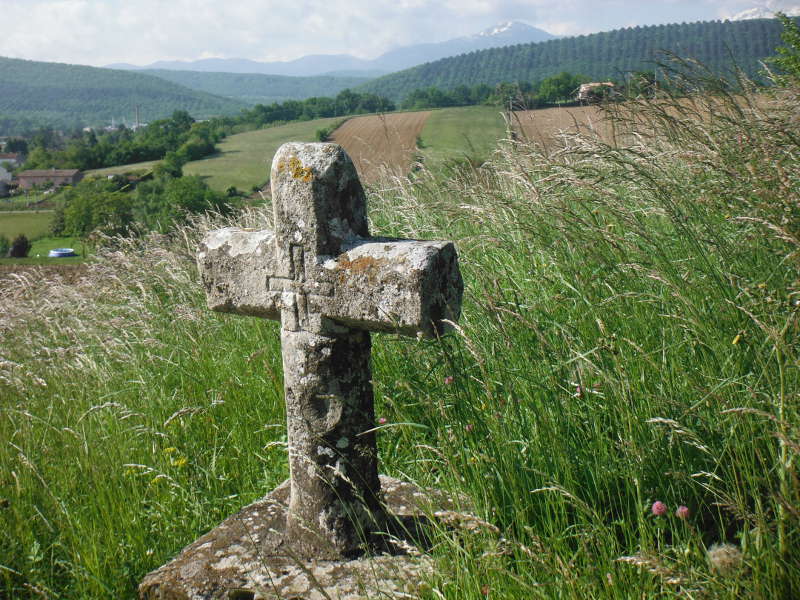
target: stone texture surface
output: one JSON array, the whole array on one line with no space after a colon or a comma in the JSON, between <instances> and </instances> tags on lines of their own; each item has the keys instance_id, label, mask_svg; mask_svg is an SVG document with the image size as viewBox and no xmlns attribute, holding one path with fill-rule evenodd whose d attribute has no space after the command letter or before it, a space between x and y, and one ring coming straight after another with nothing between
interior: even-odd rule
<instances>
[{"instance_id":1,"label":"stone texture surface","mask_svg":"<svg viewBox=\"0 0 800 600\"><path fill-rule=\"evenodd\" d=\"M416 549L425 549L426 516L438 509L448 514L459 508L453 500L439 492L421 489L411 484L381 475L381 487L395 533L390 542L395 546L395 555L385 554L350 560L303 559L287 552L285 529L290 483L286 482L262 499L248 506L184 549L175 559L147 576L139 587L140 599L145 600L241 600L253 599L352 600L370 598L396 599L416 598L432 568L431 561Z\"/></svg>"}]
</instances>

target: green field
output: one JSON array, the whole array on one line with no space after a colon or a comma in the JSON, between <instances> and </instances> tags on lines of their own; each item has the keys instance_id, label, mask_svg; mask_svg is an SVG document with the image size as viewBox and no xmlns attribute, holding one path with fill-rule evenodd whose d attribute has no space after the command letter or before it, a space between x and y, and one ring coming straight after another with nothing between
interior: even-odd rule
<instances>
[{"instance_id":1,"label":"green field","mask_svg":"<svg viewBox=\"0 0 800 600\"><path fill-rule=\"evenodd\" d=\"M288 141L314 141L317 130L336 122L336 118L329 118L290 124L232 135L218 144L219 152L211 157L188 163L184 166L184 173L188 175L198 175L205 179L210 187L218 191L225 191L233 185L242 191L250 191L253 186L262 186L268 179L272 157L279 146ZM104 176L150 170L158 161L144 162L89 171L86 175Z\"/></svg>"},{"instance_id":2,"label":"green field","mask_svg":"<svg viewBox=\"0 0 800 600\"><path fill-rule=\"evenodd\" d=\"M318 130L337 122L336 117L290 124L232 135L218 145L220 151L213 156L186 164L183 170L186 175L201 175L214 190L224 191L233 186L241 191L248 192L255 186L263 186L268 180L272 157L280 145L289 141L314 141ZM506 128L498 107L472 106L445 109L434 111L426 123L421 136L423 144L422 155L428 166L435 167L444 164L448 159L465 157L475 164L486 160L495 148L498 140L505 136ZM88 175L104 176L152 169L157 161L145 162L90 171Z\"/></svg>"},{"instance_id":3,"label":"green field","mask_svg":"<svg viewBox=\"0 0 800 600\"><path fill-rule=\"evenodd\" d=\"M0 234L12 239L18 235L23 234L31 240L43 236L49 232L50 221L52 217L52 211L22 211L18 212L0 212Z\"/></svg>"},{"instance_id":4,"label":"green field","mask_svg":"<svg viewBox=\"0 0 800 600\"><path fill-rule=\"evenodd\" d=\"M184 173L188 175L201 175L214 190L224 191L233 186L242 191L249 192L253 186L262 186L269 178L269 173L272 157L281 144L290 141L314 142L316 131L337 121L336 117L296 123L233 135L229 137L218 145L220 152L212 157L188 163L184 168Z\"/></svg>"},{"instance_id":5,"label":"green field","mask_svg":"<svg viewBox=\"0 0 800 600\"><path fill-rule=\"evenodd\" d=\"M158 161L145 161L147 162L135 163L87 171L85 175L100 176L105 176L123 174L138 171L150 171Z\"/></svg>"},{"instance_id":6,"label":"green field","mask_svg":"<svg viewBox=\"0 0 800 600\"><path fill-rule=\"evenodd\" d=\"M84 258L84 250L83 243L77 238L65 238L45 237L49 232L52 211L22 211L18 212L0 212L0 234L11 240L23 233L32 243L28 258L20 259L11 259L0 257L0 264L42 264L83 262ZM78 255L77 257L51 259L46 256L50 250L63 247L73 248Z\"/></svg>"},{"instance_id":7,"label":"green field","mask_svg":"<svg viewBox=\"0 0 800 600\"><path fill-rule=\"evenodd\" d=\"M487 159L497 145L497 141L506 135L506 126L499 108L491 106L469 106L434 111L426 122L421 135L423 159L430 168L440 165L449 159L467 157L471 162L479 164Z\"/></svg>"}]
</instances>

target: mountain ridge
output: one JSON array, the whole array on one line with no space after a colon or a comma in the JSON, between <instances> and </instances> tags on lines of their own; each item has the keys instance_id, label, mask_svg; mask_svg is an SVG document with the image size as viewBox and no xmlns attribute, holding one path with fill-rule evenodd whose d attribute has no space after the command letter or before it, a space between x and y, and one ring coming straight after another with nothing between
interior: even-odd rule
<instances>
[{"instance_id":1,"label":"mountain ridge","mask_svg":"<svg viewBox=\"0 0 800 600\"><path fill-rule=\"evenodd\" d=\"M142 122L170 116L175 110L186 110L196 118L235 113L248 106L242 102L194 90L145 73L94 67L0 57L0 77L3 92L0 96L0 134L13 134L43 126L67 128L106 124L116 118L128 118L134 120L137 108Z\"/></svg>"},{"instance_id":2,"label":"mountain ridge","mask_svg":"<svg viewBox=\"0 0 800 600\"><path fill-rule=\"evenodd\" d=\"M192 61L158 61L141 67L127 63L114 63L106 67L130 70L170 70L239 73L255 73L269 75L302 76L327 76L333 73L364 71L383 74L411 67L416 65L467 52L493 47L556 39L553 35L545 31L518 21L508 21L478 33L444 41L409 45L389 50L375 59L363 59L345 54L311 54L289 61L265 62L239 58L211 58Z\"/></svg>"},{"instance_id":3,"label":"mountain ridge","mask_svg":"<svg viewBox=\"0 0 800 600\"><path fill-rule=\"evenodd\" d=\"M189 88L219 96L236 99L252 104L269 104L273 102L283 102L289 100L302 100L315 96L334 96L344 89L355 87L370 80L366 77L348 76L320 76L300 77L245 73L209 72L149 69L136 72L146 73Z\"/></svg>"}]
</instances>

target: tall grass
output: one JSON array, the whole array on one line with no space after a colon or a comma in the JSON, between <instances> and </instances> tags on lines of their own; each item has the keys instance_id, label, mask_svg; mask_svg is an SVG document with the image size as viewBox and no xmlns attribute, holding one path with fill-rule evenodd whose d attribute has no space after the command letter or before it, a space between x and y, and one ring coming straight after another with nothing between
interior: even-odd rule
<instances>
[{"instance_id":1,"label":"tall grass","mask_svg":"<svg viewBox=\"0 0 800 600\"><path fill-rule=\"evenodd\" d=\"M722 91L716 94L642 100L608 113L621 133L615 146L586 135L569 137L559 152L508 141L486 166L389 182L370 196L373 230L382 234L457 240L467 288L463 315L456 334L435 343L376 335L373 356L383 471L467 495L481 521L439 532L433 552L440 566L426 593L431 598L788 598L800 595L800 511L797 344L798 278L798 103L791 89L773 97ZM208 222L171 236L124 242L107 252L75 286L27 276L0 290L0 595L11 597L133 597L138 579L240 506L265 493L286 476L280 353L276 324L208 314L191 260L198 234ZM665 516L652 514L656 500L668 506Z\"/></svg>"}]
</instances>

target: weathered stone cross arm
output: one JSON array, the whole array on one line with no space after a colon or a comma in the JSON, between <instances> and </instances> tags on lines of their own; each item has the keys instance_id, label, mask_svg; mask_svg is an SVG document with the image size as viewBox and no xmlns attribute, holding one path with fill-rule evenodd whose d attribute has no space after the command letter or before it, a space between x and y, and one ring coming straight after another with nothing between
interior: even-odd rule
<instances>
[{"instance_id":1,"label":"weathered stone cross arm","mask_svg":"<svg viewBox=\"0 0 800 600\"><path fill-rule=\"evenodd\" d=\"M203 241L199 257L209 305L215 311L280 320L283 309L293 312L289 318L300 324L314 314L352 328L373 331L394 332L412 336L434 337L444 332L446 320L455 320L459 316L453 309L460 291L456 252L451 242L400 240L385 238L352 238L343 242L340 255L317 257L316 263L289 264L288 272L279 265L276 235L268 230L252 231L231 227L211 232Z\"/></svg>"}]
</instances>

